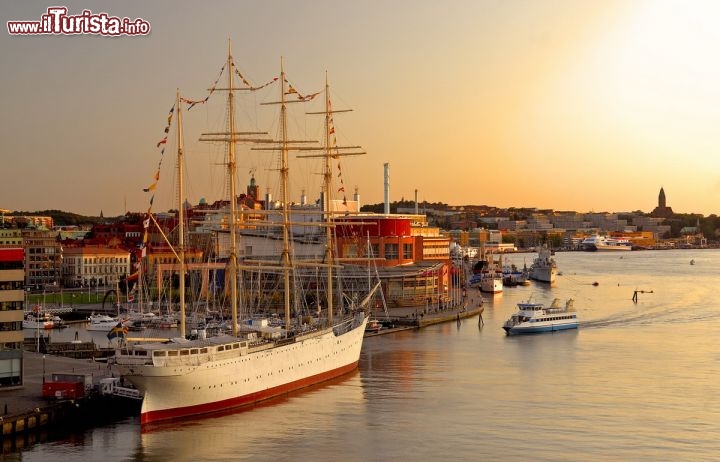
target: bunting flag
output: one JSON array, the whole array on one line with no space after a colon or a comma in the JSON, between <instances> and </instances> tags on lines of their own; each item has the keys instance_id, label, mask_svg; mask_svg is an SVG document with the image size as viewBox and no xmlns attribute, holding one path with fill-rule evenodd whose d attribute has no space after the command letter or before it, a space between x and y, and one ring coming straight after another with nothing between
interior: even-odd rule
<instances>
[{"instance_id":1,"label":"bunting flag","mask_svg":"<svg viewBox=\"0 0 720 462\"><path fill-rule=\"evenodd\" d=\"M343 192L343 205L347 205L347 199L345 194L345 190L340 159L341 159L339 149L337 146L337 139L335 135L334 118L333 120L332 115L329 119L329 132L332 136L331 151L335 153L330 155L332 159L337 159L338 178L340 183L340 185L337 192ZM328 103L329 107L331 107L331 103L329 100Z\"/></svg>"},{"instance_id":2,"label":"bunting flag","mask_svg":"<svg viewBox=\"0 0 720 462\"><path fill-rule=\"evenodd\" d=\"M313 99L322 92L317 92L312 94L304 95L297 91L287 79L285 79L285 83L289 84L288 85L288 89L285 93L286 95L295 94L297 95L298 100L303 101L309 101Z\"/></svg>"},{"instance_id":3,"label":"bunting flag","mask_svg":"<svg viewBox=\"0 0 720 462\"><path fill-rule=\"evenodd\" d=\"M170 127L172 124L172 119L175 112L175 106L174 103L168 112L168 121L164 131L165 135L156 145L157 148L162 147L160 151L160 160L158 163L157 171L153 177L154 181L147 188L143 188L143 192L150 192L155 190L160 179L160 168L162 165L163 156L165 155L165 146L167 143L167 135L170 131ZM149 203L152 205L152 198Z\"/></svg>"},{"instance_id":4,"label":"bunting flag","mask_svg":"<svg viewBox=\"0 0 720 462\"><path fill-rule=\"evenodd\" d=\"M160 177L160 173L163 160L169 132L171 126L175 108L175 104L173 104L167 116L167 124L164 129L165 136L157 143L156 147L158 148L162 147L160 150L160 157L156 171L153 177L153 182L147 187L142 189L145 192L153 192L149 202L148 212L147 210L148 217L143 222L144 233L142 243L139 248L140 250L141 257L145 257L148 238L150 220L149 216L150 216L155 195L154 191L156 190Z\"/></svg>"},{"instance_id":5,"label":"bunting flag","mask_svg":"<svg viewBox=\"0 0 720 462\"><path fill-rule=\"evenodd\" d=\"M174 112L175 107L174 103L169 112L167 119L167 123L166 126L164 130L165 136L158 142L156 147L158 148L162 145L166 144L170 127L171 125L172 119Z\"/></svg>"},{"instance_id":6,"label":"bunting flag","mask_svg":"<svg viewBox=\"0 0 720 462\"><path fill-rule=\"evenodd\" d=\"M150 222L150 209L148 209L148 217L143 220L143 226L144 230L143 239L139 247L141 254L141 258L146 257L147 253L147 247L148 237Z\"/></svg>"},{"instance_id":7,"label":"bunting flag","mask_svg":"<svg viewBox=\"0 0 720 462\"><path fill-rule=\"evenodd\" d=\"M188 111L193 108L197 104L203 104L207 102L212 94L214 93L217 87L219 81L224 71L226 63L224 63L216 79L209 90L209 94L204 98L200 100L192 100L185 98L181 98L181 101L188 104Z\"/></svg>"},{"instance_id":8,"label":"bunting flag","mask_svg":"<svg viewBox=\"0 0 720 462\"><path fill-rule=\"evenodd\" d=\"M233 66L235 70L235 73L242 81L248 88L250 91L254 91L262 89L275 82L280 78L275 77L266 83L257 87L252 85L239 71L236 66Z\"/></svg>"},{"instance_id":9,"label":"bunting flag","mask_svg":"<svg viewBox=\"0 0 720 462\"><path fill-rule=\"evenodd\" d=\"M148 192L153 191L155 190L160 177L160 165L159 165L155 175L154 178L155 181L149 186L148 187L143 189L144 192ZM164 154L164 149L163 152Z\"/></svg>"},{"instance_id":10,"label":"bunting flag","mask_svg":"<svg viewBox=\"0 0 720 462\"><path fill-rule=\"evenodd\" d=\"M302 99L308 101L309 101L313 99L322 92L317 92L312 94L304 96Z\"/></svg>"}]
</instances>

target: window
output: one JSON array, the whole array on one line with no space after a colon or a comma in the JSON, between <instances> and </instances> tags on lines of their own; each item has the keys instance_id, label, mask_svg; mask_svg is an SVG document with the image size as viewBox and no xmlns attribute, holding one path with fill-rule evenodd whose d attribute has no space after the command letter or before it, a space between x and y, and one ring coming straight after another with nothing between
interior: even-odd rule
<instances>
[{"instance_id":1,"label":"window","mask_svg":"<svg viewBox=\"0 0 720 462\"><path fill-rule=\"evenodd\" d=\"M413 257L413 248L412 244L406 243L404 244L403 245L403 258L406 259L412 259Z\"/></svg>"},{"instance_id":2,"label":"window","mask_svg":"<svg viewBox=\"0 0 720 462\"><path fill-rule=\"evenodd\" d=\"M397 260L398 258L398 253L399 249L398 248L398 244L385 244L385 259L388 260Z\"/></svg>"}]
</instances>

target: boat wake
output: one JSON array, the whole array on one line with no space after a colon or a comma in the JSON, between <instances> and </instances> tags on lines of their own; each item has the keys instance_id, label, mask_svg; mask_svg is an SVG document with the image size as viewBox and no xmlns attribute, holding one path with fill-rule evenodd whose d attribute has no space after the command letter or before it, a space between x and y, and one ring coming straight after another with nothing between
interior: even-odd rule
<instances>
[{"instance_id":1,"label":"boat wake","mask_svg":"<svg viewBox=\"0 0 720 462\"><path fill-rule=\"evenodd\" d=\"M710 320L716 319L717 314L703 310L695 310L691 307L679 306L664 306L644 307L632 306L630 309L624 310L603 318L591 319L581 323L581 327L585 329L616 327L627 327L648 326L660 324L681 324L703 322Z\"/></svg>"}]
</instances>

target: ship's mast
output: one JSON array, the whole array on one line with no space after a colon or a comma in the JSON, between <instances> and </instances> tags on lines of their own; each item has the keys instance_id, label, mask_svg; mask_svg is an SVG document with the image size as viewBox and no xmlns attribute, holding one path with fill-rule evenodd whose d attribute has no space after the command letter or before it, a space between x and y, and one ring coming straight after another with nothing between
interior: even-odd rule
<instances>
[{"instance_id":1,"label":"ship's mast","mask_svg":"<svg viewBox=\"0 0 720 462\"><path fill-rule=\"evenodd\" d=\"M179 281L180 303L180 320L180 337L184 338L186 334L185 297L185 274L186 270L185 253L185 241L184 243L185 230L184 226L185 222L183 198L184 197L183 176L183 164L184 160L182 130L182 114L180 100L180 92L178 88L176 94L177 122L177 142L178 150L177 157L178 179L178 231L179 235L178 239L179 255Z\"/></svg>"},{"instance_id":2,"label":"ship's mast","mask_svg":"<svg viewBox=\"0 0 720 462\"><path fill-rule=\"evenodd\" d=\"M282 58L281 59L280 87L281 91L281 167L280 169L281 175L282 217L283 223L282 229L283 237L283 245L281 257L281 262L283 270L284 288L284 309L286 330L290 331L290 273L291 269L289 229L289 202L288 185L289 181L287 125L286 116L285 87L285 76Z\"/></svg>"},{"instance_id":3,"label":"ship's mast","mask_svg":"<svg viewBox=\"0 0 720 462\"><path fill-rule=\"evenodd\" d=\"M324 218L325 223L330 223L332 218L330 209L331 199L331 183L332 179L331 166L331 146L330 142L331 118L331 113L329 87L328 80L326 71L325 80L325 151L323 180L325 194L324 195L325 199L323 205ZM326 241L325 262L329 264L327 268L327 294L328 316L328 322L331 326L333 322L333 309L334 305L333 296L333 278L332 265L335 260L333 233L331 227L326 225Z\"/></svg>"},{"instance_id":4,"label":"ship's mast","mask_svg":"<svg viewBox=\"0 0 720 462\"><path fill-rule=\"evenodd\" d=\"M228 145L228 164L227 164L230 198L230 215L229 219L230 245L230 272L231 294L231 311L232 331L233 335L237 335L238 331L238 323L237 274L238 270L237 255L236 212L237 202L235 186L236 167L235 154L235 143L232 139L235 129L234 106L233 69L233 64L230 39L228 39L228 56L227 60L228 80L228 108L229 112L228 123L228 129L231 139Z\"/></svg>"},{"instance_id":5,"label":"ship's mast","mask_svg":"<svg viewBox=\"0 0 720 462\"><path fill-rule=\"evenodd\" d=\"M245 138L241 135L266 135L266 132L237 132L235 128L235 91L246 90L253 90L252 87L235 88L233 75L235 71L235 65L232 55L230 38L228 41L228 55L226 64L228 75L228 88L216 88L212 90L228 90L228 125L227 132L221 133L203 133L199 141L219 142L219 141L228 143L227 175L229 184L230 207L229 226L230 241L229 260L229 271L231 298L232 334L238 335L238 279L237 222L236 159L235 144L239 142L268 142L268 140L259 138Z\"/></svg>"},{"instance_id":6,"label":"ship's mast","mask_svg":"<svg viewBox=\"0 0 720 462\"><path fill-rule=\"evenodd\" d=\"M333 274L332 270L335 260L334 234L330 225L333 213L331 208L332 198L332 157L366 154L362 152L349 152L340 154L340 150L359 149L361 146L334 146L331 140L331 134L334 129L332 119L334 113L351 112L353 109L332 110L331 105L329 85L326 71L325 80L325 110L321 112L311 112L307 114L323 114L325 118L325 146L321 155L302 155L297 157L302 158L323 157L323 178L324 200L322 205L326 232L325 264L327 264L327 288L328 322L332 325L334 304L333 295ZM304 150L311 150L314 148L307 148Z\"/></svg>"}]
</instances>

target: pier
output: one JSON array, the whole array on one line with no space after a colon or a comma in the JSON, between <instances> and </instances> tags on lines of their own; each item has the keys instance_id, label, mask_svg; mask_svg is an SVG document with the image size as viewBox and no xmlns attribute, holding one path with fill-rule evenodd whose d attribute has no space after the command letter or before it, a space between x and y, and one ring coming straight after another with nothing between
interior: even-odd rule
<instances>
[{"instance_id":1,"label":"pier","mask_svg":"<svg viewBox=\"0 0 720 462\"><path fill-rule=\"evenodd\" d=\"M388 312L387 317L384 313L381 315L376 314L374 319L392 324L392 328L382 328L377 331L370 332L366 332L365 337L372 337L406 330L410 330L422 328L433 325L455 321L459 321L463 319L472 317L479 316L479 324L483 325L482 316L484 309L483 303L481 298L474 298L471 296L460 305L454 307L442 308L434 306L430 307L421 306L415 307L391 308Z\"/></svg>"},{"instance_id":2,"label":"pier","mask_svg":"<svg viewBox=\"0 0 720 462\"><path fill-rule=\"evenodd\" d=\"M101 380L117 376L108 364L97 362L92 359L76 359L28 351L24 351L24 365L23 386L13 389L2 390L0 394L0 423L3 453L31 444L36 440L38 432L45 432L55 429L66 429L92 426L101 421L108 421L121 415L127 415L127 402L97 393L87 393L80 399L65 399L43 398L43 384L50 381L53 374L83 374L91 378L93 384L99 384Z\"/></svg>"}]
</instances>

